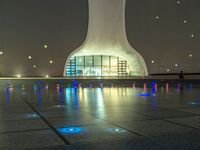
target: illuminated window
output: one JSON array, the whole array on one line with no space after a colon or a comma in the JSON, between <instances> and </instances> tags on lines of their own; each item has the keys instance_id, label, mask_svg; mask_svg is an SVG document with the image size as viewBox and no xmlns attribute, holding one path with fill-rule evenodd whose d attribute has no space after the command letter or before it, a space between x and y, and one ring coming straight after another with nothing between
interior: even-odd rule
<instances>
[{"instance_id":1,"label":"illuminated window","mask_svg":"<svg viewBox=\"0 0 200 150\"><path fill-rule=\"evenodd\" d=\"M109 56L103 56L103 64L102 62L103 66L109 66Z\"/></svg>"},{"instance_id":2,"label":"illuminated window","mask_svg":"<svg viewBox=\"0 0 200 150\"><path fill-rule=\"evenodd\" d=\"M72 57L68 62L68 64L66 70L66 75L69 76L126 76L128 75L129 67L126 61L117 57L111 56L105 56L101 55L99 56L82 56Z\"/></svg>"},{"instance_id":3,"label":"illuminated window","mask_svg":"<svg viewBox=\"0 0 200 150\"><path fill-rule=\"evenodd\" d=\"M85 59L85 65L88 66L92 66L93 64L93 60L92 56L86 56Z\"/></svg>"},{"instance_id":4,"label":"illuminated window","mask_svg":"<svg viewBox=\"0 0 200 150\"><path fill-rule=\"evenodd\" d=\"M82 56L78 57L76 57L76 65L84 65L84 57Z\"/></svg>"},{"instance_id":5,"label":"illuminated window","mask_svg":"<svg viewBox=\"0 0 200 150\"><path fill-rule=\"evenodd\" d=\"M97 66L101 66L101 56L94 56L94 65Z\"/></svg>"},{"instance_id":6,"label":"illuminated window","mask_svg":"<svg viewBox=\"0 0 200 150\"><path fill-rule=\"evenodd\" d=\"M113 67L117 67L118 62L117 57L111 57L111 66Z\"/></svg>"}]
</instances>

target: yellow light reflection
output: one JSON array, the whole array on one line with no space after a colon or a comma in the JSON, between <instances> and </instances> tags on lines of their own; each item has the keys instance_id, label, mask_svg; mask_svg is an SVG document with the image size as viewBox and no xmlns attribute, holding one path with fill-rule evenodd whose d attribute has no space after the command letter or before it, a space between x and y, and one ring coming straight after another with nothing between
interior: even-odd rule
<instances>
[{"instance_id":1,"label":"yellow light reflection","mask_svg":"<svg viewBox=\"0 0 200 150\"><path fill-rule=\"evenodd\" d=\"M100 117L104 117L105 111L105 107L104 102L103 93L101 88L98 88L96 92L97 92L97 113L98 113Z\"/></svg>"}]
</instances>

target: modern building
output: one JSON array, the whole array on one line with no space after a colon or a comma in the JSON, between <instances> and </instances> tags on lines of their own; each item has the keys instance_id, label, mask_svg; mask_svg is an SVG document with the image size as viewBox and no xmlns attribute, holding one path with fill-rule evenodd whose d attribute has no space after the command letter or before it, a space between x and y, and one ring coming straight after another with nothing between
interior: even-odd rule
<instances>
[{"instance_id":1,"label":"modern building","mask_svg":"<svg viewBox=\"0 0 200 150\"><path fill-rule=\"evenodd\" d=\"M125 4L126 0L89 0L89 16L88 31L87 36L84 43L77 49L70 54L66 61L64 69L64 76L145 76L148 74L146 65L144 60L142 56L131 47L127 39L125 25Z\"/></svg>"}]
</instances>

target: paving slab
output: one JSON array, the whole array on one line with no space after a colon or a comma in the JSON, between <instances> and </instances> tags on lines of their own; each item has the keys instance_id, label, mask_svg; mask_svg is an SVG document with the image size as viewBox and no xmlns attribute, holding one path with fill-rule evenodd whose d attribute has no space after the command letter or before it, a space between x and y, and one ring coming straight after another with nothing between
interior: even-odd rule
<instances>
[{"instance_id":1,"label":"paving slab","mask_svg":"<svg viewBox=\"0 0 200 150\"><path fill-rule=\"evenodd\" d=\"M19 150L28 149L51 146L62 145L64 144L51 130L46 130L42 131L36 131L22 132L10 133L4 134L0 134L0 149L5 150Z\"/></svg>"}]
</instances>

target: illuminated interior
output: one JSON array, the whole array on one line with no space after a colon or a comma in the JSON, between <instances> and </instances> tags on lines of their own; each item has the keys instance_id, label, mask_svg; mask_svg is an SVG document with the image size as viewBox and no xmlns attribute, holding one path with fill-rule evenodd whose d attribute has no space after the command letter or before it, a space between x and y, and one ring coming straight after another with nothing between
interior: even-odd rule
<instances>
[{"instance_id":1,"label":"illuminated interior","mask_svg":"<svg viewBox=\"0 0 200 150\"><path fill-rule=\"evenodd\" d=\"M128 76L129 74L129 66L127 63L127 61L122 59L118 57L112 56L100 55L94 56L79 56L71 57L69 61L66 69L66 76Z\"/></svg>"}]
</instances>

